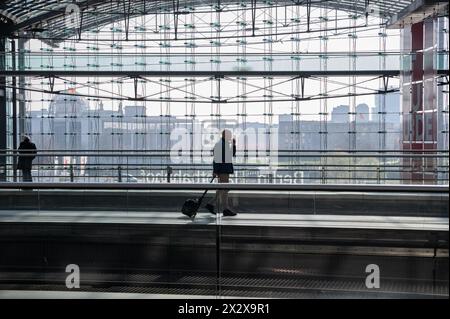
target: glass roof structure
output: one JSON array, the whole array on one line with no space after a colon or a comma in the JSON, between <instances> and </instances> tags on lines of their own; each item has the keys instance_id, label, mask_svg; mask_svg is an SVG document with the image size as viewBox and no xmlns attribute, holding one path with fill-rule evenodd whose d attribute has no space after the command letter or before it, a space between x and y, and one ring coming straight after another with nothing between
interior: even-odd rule
<instances>
[{"instance_id":1,"label":"glass roof structure","mask_svg":"<svg viewBox=\"0 0 450 319\"><path fill-rule=\"evenodd\" d=\"M82 24L82 29L88 29L94 26L98 27L119 20L126 20L137 16L167 12L176 15L183 15L195 10L200 12L217 11L225 12L229 10L236 10L236 6L242 10L261 8L267 6L274 6L279 7L296 5L312 7L321 7L325 6L330 9L336 9L343 10L357 14L370 14L375 13L385 20L409 6L412 1L406 0L393 1L379 0L357 0L353 1L347 0L261 0L240 1L234 0L194 0L156 1L135 0L131 1L113 0L109 1L97 0L88 0L86 1L75 1L76 5L80 8ZM45 0L5 0L0 5L0 16L8 25L8 32L17 32L38 29L43 30L42 35L54 38L59 38L68 33L63 33L67 6L71 1Z\"/></svg>"}]
</instances>

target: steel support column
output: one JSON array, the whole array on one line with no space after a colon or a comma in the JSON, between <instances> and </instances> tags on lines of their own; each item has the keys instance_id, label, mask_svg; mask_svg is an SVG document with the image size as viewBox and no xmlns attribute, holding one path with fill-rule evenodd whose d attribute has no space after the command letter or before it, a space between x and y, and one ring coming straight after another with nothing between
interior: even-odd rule
<instances>
[{"instance_id":1,"label":"steel support column","mask_svg":"<svg viewBox=\"0 0 450 319\"><path fill-rule=\"evenodd\" d=\"M12 80L12 115L11 113L12 121L12 147L15 151L18 147L17 142L18 135L17 126L17 77L13 75ZM11 40L11 47L12 65L12 69L16 71L16 44L15 40ZM12 157L12 163L13 181L16 182L17 180L17 157Z\"/></svg>"},{"instance_id":2,"label":"steel support column","mask_svg":"<svg viewBox=\"0 0 450 319\"><path fill-rule=\"evenodd\" d=\"M7 148L7 112L6 89L6 78L4 75L0 75L0 150L3 150ZM5 53L6 49L6 38L0 38L0 53L4 53L0 55L0 70L6 70L6 57ZM0 154L0 181L6 181L6 155Z\"/></svg>"},{"instance_id":3,"label":"steel support column","mask_svg":"<svg viewBox=\"0 0 450 319\"><path fill-rule=\"evenodd\" d=\"M19 76L18 81L18 104L19 108L18 119L18 136L25 134L25 127L26 105L26 81L24 76ZM25 57L24 53L26 40L22 39L18 39L18 70L23 71L25 68Z\"/></svg>"}]
</instances>

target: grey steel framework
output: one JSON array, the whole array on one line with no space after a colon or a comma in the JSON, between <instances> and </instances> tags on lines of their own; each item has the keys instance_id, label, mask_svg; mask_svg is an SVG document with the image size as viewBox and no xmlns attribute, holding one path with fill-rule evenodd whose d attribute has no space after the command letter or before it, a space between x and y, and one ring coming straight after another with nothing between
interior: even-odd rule
<instances>
[{"instance_id":1,"label":"grey steel framework","mask_svg":"<svg viewBox=\"0 0 450 319\"><path fill-rule=\"evenodd\" d=\"M331 9L337 9L359 14L371 14L374 9L382 18L387 18L408 7L412 1L404 0L395 1L377 0L357 0L353 1L345 0L277 0L273 1L255 0L242 1L230 0L175 0L171 1L119 0L88 0L75 2L81 10L79 29L72 30L72 35L81 35L82 30L109 24L121 19L128 21L132 18L144 15L169 13L174 15L174 36L178 30L177 21L179 17L190 13L189 8L205 8L198 12L225 12L236 9L232 7L237 3L241 3L245 5L239 9L251 11L252 21L252 36L255 32L256 8L272 7L281 8L288 6L305 6L307 10L308 31L310 31L310 13L311 7L321 7L325 6ZM14 0L5 0L0 6L0 15L8 27L7 31L11 33L19 31L28 31L34 35L43 31L49 34L41 38L57 42L67 38L64 21L67 5L72 1L36 0L32 1ZM127 24L125 32L129 32Z\"/></svg>"},{"instance_id":2,"label":"grey steel framework","mask_svg":"<svg viewBox=\"0 0 450 319\"><path fill-rule=\"evenodd\" d=\"M169 136L174 129L182 127L190 142L189 149L194 150L197 136L203 138L209 134L195 128L198 123L212 123L218 128L263 129L266 137L273 135L273 128L278 129L280 149L293 150L318 149L323 150L344 149L352 151L364 148L375 150L397 149L396 141L401 134L400 117L409 115L389 109L388 97L399 93L398 77L401 69L415 57L396 49L392 53L387 44L390 38L398 36L395 30L387 30L387 21L410 5L411 1L335 1L315 0L167 1L15 1L2 1L0 5L1 36L4 49L0 48L0 84L6 93L0 101L0 124L0 149L17 148L19 134L30 134L41 150L88 149L98 151L107 149L170 150L172 146ZM448 82L448 52L436 52L436 74L443 79L441 89L444 95ZM344 123L333 123L332 99L346 99L348 109ZM361 97L379 95L376 111L372 114L358 104ZM14 166L15 159L0 157L0 172ZM259 149L261 153L276 149L270 142ZM255 147L245 140L241 146L244 153ZM320 167L332 166L327 156L322 156ZM438 115L445 117L448 106ZM445 127L439 134L449 135ZM367 146L365 140L377 141ZM268 167L281 164L273 161ZM288 164L299 165L295 159ZM18 177L13 169L13 180Z\"/></svg>"}]
</instances>

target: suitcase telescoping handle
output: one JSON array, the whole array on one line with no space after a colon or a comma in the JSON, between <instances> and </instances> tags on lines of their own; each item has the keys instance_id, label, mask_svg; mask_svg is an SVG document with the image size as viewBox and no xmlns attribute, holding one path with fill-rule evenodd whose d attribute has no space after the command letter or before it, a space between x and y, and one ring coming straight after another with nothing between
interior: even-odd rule
<instances>
[{"instance_id":1,"label":"suitcase telescoping handle","mask_svg":"<svg viewBox=\"0 0 450 319\"><path fill-rule=\"evenodd\" d=\"M199 199L199 204L200 204L207 193L208 191L208 189L206 189L203 194ZM215 177L214 175L210 182L211 183L214 181Z\"/></svg>"}]
</instances>

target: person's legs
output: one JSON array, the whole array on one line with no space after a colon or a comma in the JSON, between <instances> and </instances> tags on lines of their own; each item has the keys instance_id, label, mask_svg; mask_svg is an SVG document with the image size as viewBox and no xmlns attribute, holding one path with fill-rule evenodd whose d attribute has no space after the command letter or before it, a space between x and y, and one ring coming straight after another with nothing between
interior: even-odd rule
<instances>
[{"instance_id":1,"label":"person's legs","mask_svg":"<svg viewBox=\"0 0 450 319\"><path fill-rule=\"evenodd\" d=\"M218 193L219 194L220 206L223 209L221 210L229 209L228 196L228 190L219 190ZM229 174L219 174L219 183L229 183Z\"/></svg>"},{"instance_id":2,"label":"person's legs","mask_svg":"<svg viewBox=\"0 0 450 319\"><path fill-rule=\"evenodd\" d=\"M216 190L215 196L210 199L206 204L205 207L210 213L215 214L216 214L215 210L215 203L217 202L218 194Z\"/></svg>"},{"instance_id":3,"label":"person's legs","mask_svg":"<svg viewBox=\"0 0 450 319\"><path fill-rule=\"evenodd\" d=\"M229 191L228 189L222 191L222 203L223 216L235 216L238 214L231 210L228 197ZM222 181L224 183L229 183L229 174L224 174Z\"/></svg>"},{"instance_id":4,"label":"person's legs","mask_svg":"<svg viewBox=\"0 0 450 319\"><path fill-rule=\"evenodd\" d=\"M23 169L22 171L23 179L24 182L32 182L32 179L31 170L27 169Z\"/></svg>"},{"instance_id":5,"label":"person's legs","mask_svg":"<svg viewBox=\"0 0 450 319\"><path fill-rule=\"evenodd\" d=\"M220 195L221 201L220 208L221 208L223 212L223 216L236 216L237 214L230 209L230 207L228 197L229 190L227 189L225 190L220 190L219 197ZM229 183L229 174L222 174L222 176L219 175L219 182L222 183Z\"/></svg>"},{"instance_id":6,"label":"person's legs","mask_svg":"<svg viewBox=\"0 0 450 319\"><path fill-rule=\"evenodd\" d=\"M228 191L226 190L217 190L215 195L205 206L211 213L215 214L215 208L216 204L223 210L229 207L228 202ZM229 181L229 174L219 174L217 175L218 179L218 183L228 183Z\"/></svg>"}]
</instances>

